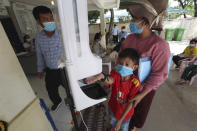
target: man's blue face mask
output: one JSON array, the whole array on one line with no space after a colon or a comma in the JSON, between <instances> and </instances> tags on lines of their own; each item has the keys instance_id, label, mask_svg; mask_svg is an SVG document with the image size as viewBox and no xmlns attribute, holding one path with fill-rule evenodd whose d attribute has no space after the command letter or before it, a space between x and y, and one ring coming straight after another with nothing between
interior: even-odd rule
<instances>
[{"instance_id":1,"label":"man's blue face mask","mask_svg":"<svg viewBox=\"0 0 197 131\"><path fill-rule=\"evenodd\" d=\"M133 69L125 66L120 65L116 65L115 68L118 73L123 77L130 75L134 74L133 73Z\"/></svg>"},{"instance_id":2,"label":"man's blue face mask","mask_svg":"<svg viewBox=\"0 0 197 131\"><path fill-rule=\"evenodd\" d=\"M139 29L138 26L142 21L138 22L140 23L135 22L131 22L130 25L130 31L135 34L141 34L143 30L143 27Z\"/></svg>"},{"instance_id":3,"label":"man's blue face mask","mask_svg":"<svg viewBox=\"0 0 197 131\"><path fill-rule=\"evenodd\" d=\"M43 23L44 27L44 30L50 32L54 31L56 29L56 25L55 22L45 22Z\"/></svg>"}]
</instances>

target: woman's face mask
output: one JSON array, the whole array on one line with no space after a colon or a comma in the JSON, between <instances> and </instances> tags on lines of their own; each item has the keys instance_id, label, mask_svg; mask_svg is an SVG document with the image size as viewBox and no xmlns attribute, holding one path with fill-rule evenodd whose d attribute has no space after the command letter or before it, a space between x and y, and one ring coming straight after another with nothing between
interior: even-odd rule
<instances>
[{"instance_id":1,"label":"woman's face mask","mask_svg":"<svg viewBox=\"0 0 197 131\"><path fill-rule=\"evenodd\" d=\"M131 22L130 25L130 31L135 34L141 34L143 30L143 27L139 29L138 26L142 21L138 22L139 23L135 22Z\"/></svg>"},{"instance_id":2,"label":"woman's face mask","mask_svg":"<svg viewBox=\"0 0 197 131\"><path fill-rule=\"evenodd\" d=\"M190 44L190 47L195 47L195 44Z\"/></svg>"},{"instance_id":3,"label":"woman's face mask","mask_svg":"<svg viewBox=\"0 0 197 131\"><path fill-rule=\"evenodd\" d=\"M44 27L44 30L50 32L55 31L56 27L56 26L55 22L45 22L43 23Z\"/></svg>"},{"instance_id":4,"label":"woman's face mask","mask_svg":"<svg viewBox=\"0 0 197 131\"><path fill-rule=\"evenodd\" d=\"M118 66L115 66L116 71L123 77L130 75L134 74L133 73L133 69L125 66L120 65L116 65Z\"/></svg>"},{"instance_id":5,"label":"woman's face mask","mask_svg":"<svg viewBox=\"0 0 197 131\"><path fill-rule=\"evenodd\" d=\"M100 40L95 43L99 45L101 44L101 40Z\"/></svg>"}]
</instances>

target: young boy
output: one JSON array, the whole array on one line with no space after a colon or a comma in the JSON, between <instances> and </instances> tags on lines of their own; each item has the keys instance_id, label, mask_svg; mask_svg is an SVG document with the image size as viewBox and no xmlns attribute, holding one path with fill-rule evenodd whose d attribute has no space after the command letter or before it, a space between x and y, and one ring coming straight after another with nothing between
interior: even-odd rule
<instances>
[{"instance_id":1,"label":"young boy","mask_svg":"<svg viewBox=\"0 0 197 131\"><path fill-rule=\"evenodd\" d=\"M119 55L118 61L118 65L115 66L115 69L112 70L109 76L105 76L102 73L96 76L97 79L95 81L91 80L90 81L86 80L87 83L92 83L100 79L104 79L105 83L110 87L112 88L112 91L110 99L108 104L109 106L110 123L112 124L112 128L111 131L117 131L120 129L123 131L128 131L129 127L129 122L134 112L134 107L132 106L133 104L130 100L135 96L138 91L140 86L140 82L139 80L133 73L138 67L139 63L139 59L140 57L137 51L131 48L127 48L127 49L122 50Z\"/></svg>"}]
</instances>

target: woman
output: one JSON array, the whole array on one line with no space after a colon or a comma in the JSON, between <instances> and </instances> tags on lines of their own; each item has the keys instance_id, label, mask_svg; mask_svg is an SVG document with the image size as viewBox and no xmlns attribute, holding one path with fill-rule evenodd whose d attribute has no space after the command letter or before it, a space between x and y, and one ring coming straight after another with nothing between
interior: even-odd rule
<instances>
[{"instance_id":1,"label":"woman","mask_svg":"<svg viewBox=\"0 0 197 131\"><path fill-rule=\"evenodd\" d=\"M142 1L138 1L130 2L131 4L128 9L133 19L132 20L130 26L130 30L133 34L128 35L126 39L123 43L121 47L121 51L122 50L126 48L133 48L137 50L141 55L141 57L150 57L152 62L152 66L150 74L144 83L141 85L139 93L132 99L135 108L135 112L133 117L130 122L130 127L132 131L134 131L138 128L142 128L144 124L148 114L151 104L156 92L157 87L159 87L164 81L165 80L168 73L168 63L170 55L169 44L164 40L158 36L153 33L151 29L153 25L154 26L158 28L161 28L159 23L154 23L159 21L160 20L160 16L164 13L164 9L165 11L167 5L167 1L163 0L147 0L150 1L146 3L142 3Z\"/></svg>"},{"instance_id":2,"label":"woman","mask_svg":"<svg viewBox=\"0 0 197 131\"><path fill-rule=\"evenodd\" d=\"M96 33L94 38L93 47L93 53L101 57L104 57L106 53L105 50L101 45L101 33Z\"/></svg>"}]
</instances>

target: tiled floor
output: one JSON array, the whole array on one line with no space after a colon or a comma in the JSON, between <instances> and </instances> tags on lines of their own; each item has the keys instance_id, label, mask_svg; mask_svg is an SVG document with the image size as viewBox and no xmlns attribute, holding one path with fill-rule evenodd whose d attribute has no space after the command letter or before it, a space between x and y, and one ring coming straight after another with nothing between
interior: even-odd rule
<instances>
[{"instance_id":1,"label":"tiled floor","mask_svg":"<svg viewBox=\"0 0 197 131\"><path fill-rule=\"evenodd\" d=\"M147 120L143 128L138 131L192 131L196 131L197 127L196 123L197 117L197 101L196 103L197 95L197 79L190 88L188 85L182 86L176 85L175 83L179 78L180 74L178 70L172 69L170 73L169 77L165 82L158 90L155 97ZM72 126L70 123L71 119L71 114L68 107L63 103L57 112L51 112L52 117L59 131L70 131L70 130ZM48 97L46 90L45 91L44 81L39 79L34 75L32 75L27 77L34 91L37 92L38 97L43 98L48 106L51 106L51 103ZM60 87L59 90L60 94L62 98L65 98L66 96L64 89ZM182 87L187 87L185 88Z\"/></svg>"},{"instance_id":2,"label":"tiled floor","mask_svg":"<svg viewBox=\"0 0 197 131\"><path fill-rule=\"evenodd\" d=\"M197 78L190 88L187 84L184 89L183 86L175 85L175 82L179 79L180 75L179 71L172 69L168 78L157 91L157 93L155 97L147 120L143 128L138 131L196 131L197 127L196 123L197 119L197 101L196 103L197 95ZM70 122L72 118L68 107L63 103L57 112L51 112L52 117L59 131L70 131L72 126ZM46 91L45 86L44 80L40 80L36 75L26 75L34 91L37 93L38 97L43 98L45 101L46 105L50 107L52 104L49 99ZM180 46L179 43L175 43L171 42L170 46L172 53L177 54L182 52L182 47L183 49L187 46L186 42L181 44L181 50L176 49ZM58 89L63 100L66 96L65 90L61 87Z\"/></svg>"},{"instance_id":3,"label":"tiled floor","mask_svg":"<svg viewBox=\"0 0 197 131\"><path fill-rule=\"evenodd\" d=\"M52 110L50 113L54 121L56 126L58 129L58 131L70 131L70 130L72 126L70 123L72 119L70 111L68 106L63 102L62 103L60 107L57 111L52 112ZM40 98L44 99L45 102L48 107L50 108L51 104L52 105L51 101L50 101L45 87L45 83L43 79L41 80L35 75L28 75L27 77L34 91L37 95ZM66 94L64 88L60 86L59 89L60 95L62 99L66 98Z\"/></svg>"}]
</instances>

